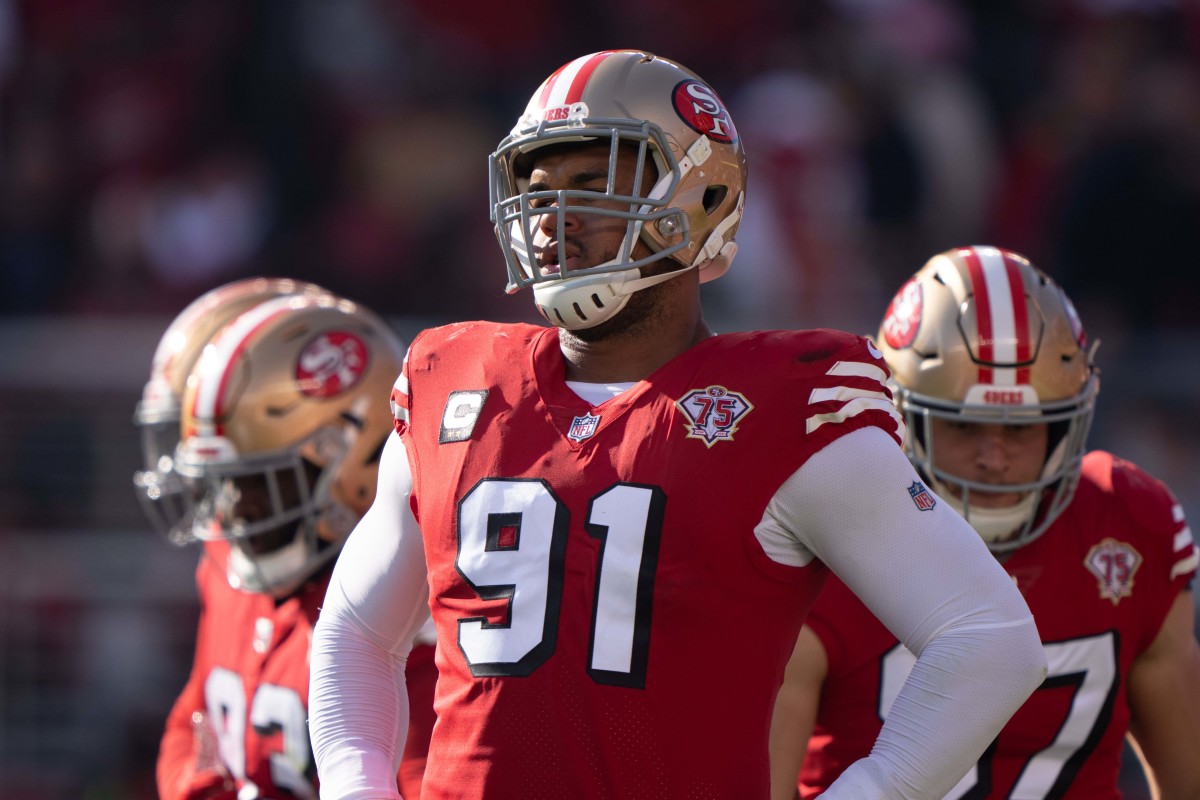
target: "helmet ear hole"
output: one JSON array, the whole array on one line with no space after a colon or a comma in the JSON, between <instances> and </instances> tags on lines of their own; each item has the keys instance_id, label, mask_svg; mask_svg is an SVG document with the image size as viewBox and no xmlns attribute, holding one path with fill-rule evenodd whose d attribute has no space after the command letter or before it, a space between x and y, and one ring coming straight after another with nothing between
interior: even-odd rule
<instances>
[{"instance_id":1,"label":"helmet ear hole","mask_svg":"<svg viewBox=\"0 0 1200 800\"><path fill-rule=\"evenodd\" d=\"M703 197L703 207L706 213L710 215L716 211L724 201L728 195L729 191L727 186L722 185L718 186L710 186L705 189Z\"/></svg>"}]
</instances>

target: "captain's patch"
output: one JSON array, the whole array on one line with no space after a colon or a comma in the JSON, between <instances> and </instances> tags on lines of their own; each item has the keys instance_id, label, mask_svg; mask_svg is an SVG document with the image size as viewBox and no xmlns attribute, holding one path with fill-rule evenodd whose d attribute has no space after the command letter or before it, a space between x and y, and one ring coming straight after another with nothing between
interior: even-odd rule
<instances>
[{"instance_id":1,"label":"captain's patch","mask_svg":"<svg viewBox=\"0 0 1200 800\"><path fill-rule=\"evenodd\" d=\"M471 437L489 390L463 390L450 393L443 414L439 436L439 443L447 443L463 441Z\"/></svg>"}]
</instances>

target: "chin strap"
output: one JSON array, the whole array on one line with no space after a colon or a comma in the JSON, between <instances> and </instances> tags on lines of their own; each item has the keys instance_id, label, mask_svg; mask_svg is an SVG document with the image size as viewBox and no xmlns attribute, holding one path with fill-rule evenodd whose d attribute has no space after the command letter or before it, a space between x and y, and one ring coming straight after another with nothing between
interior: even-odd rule
<instances>
[{"instance_id":1,"label":"chin strap","mask_svg":"<svg viewBox=\"0 0 1200 800\"><path fill-rule=\"evenodd\" d=\"M693 263L700 271L699 276L702 284L720 277L728 270L738 249L735 241L725 242L724 238L727 232L736 227L742 217L744 204L744 192L739 194L735 209L719 224L708 237Z\"/></svg>"}]
</instances>

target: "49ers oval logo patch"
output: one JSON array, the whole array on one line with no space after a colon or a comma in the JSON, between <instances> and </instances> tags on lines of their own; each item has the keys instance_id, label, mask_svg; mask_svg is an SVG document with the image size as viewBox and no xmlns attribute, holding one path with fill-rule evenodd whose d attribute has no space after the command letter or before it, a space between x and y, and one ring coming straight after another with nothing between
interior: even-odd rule
<instances>
[{"instance_id":1,"label":"49ers oval logo patch","mask_svg":"<svg viewBox=\"0 0 1200 800\"><path fill-rule=\"evenodd\" d=\"M714 90L699 81L689 79L681 82L674 88L673 99L676 112L689 127L714 141L730 144L737 141L738 135L728 112Z\"/></svg>"},{"instance_id":2,"label":"49ers oval logo patch","mask_svg":"<svg viewBox=\"0 0 1200 800\"><path fill-rule=\"evenodd\" d=\"M892 349L900 349L911 345L915 338L920 325L922 313L922 286L915 280L909 280L899 290L887 308L881 328L884 340Z\"/></svg>"},{"instance_id":3,"label":"49ers oval logo patch","mask_svg":"<svg viewBox=\"0 0 1200 800\"><path fill-rule=\"evenodd\" d=\"M346 391L356 385L366 372L368 354L364 342L353 333L342 331L332 331L320 335L304 347L300 354L296 365L295 376L300 391L306 396L328 398Z\"/></svg>"}]
</instances>

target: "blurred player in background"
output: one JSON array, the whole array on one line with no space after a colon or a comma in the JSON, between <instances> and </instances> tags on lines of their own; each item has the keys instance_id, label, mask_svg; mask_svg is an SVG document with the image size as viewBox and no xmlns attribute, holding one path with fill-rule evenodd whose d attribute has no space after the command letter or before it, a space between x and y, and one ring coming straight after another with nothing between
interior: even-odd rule
<instances>
[{"instance_id":1,"label":"blurred player in background","mask_svg":"<svg viewBox=\"0 0 1200 800\"><path fill-rule=\"evenodd\" d=\"M150 375L134 414L134 423L140 431L145 468L134 473L133 480L136 494L150 522L161 533L169 535L190 508L191 498L173 467L176 447L179 441L181 405L188 375L199 358L204 347L223 326L241 313L265 300L285 295L321 296L329 294L327 290L314 284L285 278L255 277L229 283L206 292L187 306L172 322L161 337L153 355Z\"/></svg>"},{"instance_id":2,"label":"blurred player in background","mask_svg":"<svg viewBox=\"0 0 1200 800\"><path fill-rule=\"evenodd\" d=\"M176 543L205 540L197 575L201 616L192 675L169 716L159 755L158 782L161 798L316 797L316 783L306 725L308 650L312 624L342 539L373 497L380 431L388 430L387 394L403 350L397 339L375 315L312 285L284 279L254 278L217 288L195 301L178 316L161 339L135 420L142 428L146 469L135 474L135 485L152 522ZM418 793L432 718L432 647L421 634L409 660L414 712L399 780ZM198 405L196 394L182 413L187 380L193 369L192 386L217 405ZM178 451L181 426L217 446L209 451L189 434ZM224 327L240 319L242 328Z\"/></svg>"},{"instance_id":3,"label":"blurred player in background","mask_svg":"<svg viewBox=\"0 0 1200 800\"><path fill-rule=\"evenodd\" d=\"M934 494L914 484L913 502L925 510L946 503L965 515L1022 592L1036 619L1049 665L1049 676L947 798L1071 798L1101 800L1116 798L1123 741L1130 733L1161 800L1200 798L1200 652L1193 634L1194 608L1190 588L1197 566L1197 550L1180 506L1166 487L1133 464L1103 451L1084 452L1099 384L1091 347L1070 300L1053 281L1018 254L993 247L968 247L936 255L899 290L882 321L878 342L896 385L895 396L907 423L906 451ZM837 579L830 580L802 629L778 699L772 734L773 798L816 797L872 745L915 658Z\"/></svg>"}]
</instances>

